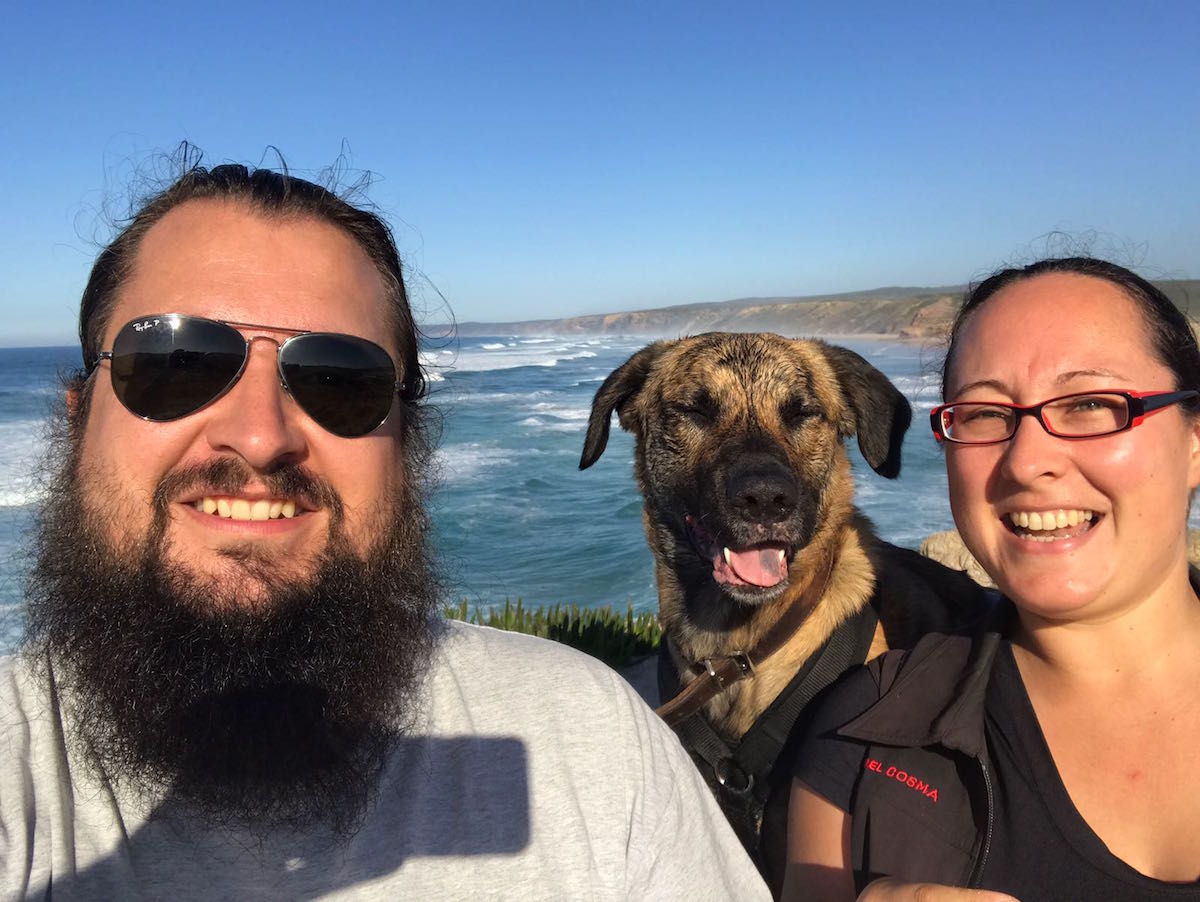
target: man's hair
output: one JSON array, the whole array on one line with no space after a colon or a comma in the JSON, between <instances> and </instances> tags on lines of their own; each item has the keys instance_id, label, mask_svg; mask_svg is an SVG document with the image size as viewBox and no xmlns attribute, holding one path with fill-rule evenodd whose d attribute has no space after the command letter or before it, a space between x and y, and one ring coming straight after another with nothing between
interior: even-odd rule
<instances>
[{"instance_id":1,"label":"man's hair","mask_svg":"<svg viewBox=\"0 0 1200 902\"><path fill-rule=\"evenodd\" d=\"M196 159L189 161L184 153L184 173L144 202L96 259L82 295L78 327L85 369L74 377L70 386L80 392L80 403L72 418L76 427L86 421L88 402L87 376L95 369L119 290L130 275L138 251L147 232L170 211L189 201L209 199L239 202L252 211L272 218L308 217L333 225L353 239L376 267L385 286L390 303L389 313L400 358L397 362L404 385L399 395L403 409L403 435L420 447L427 447L421 404L427 387L419 362L418 333L405 286L403 268L390 227L378 214L355 206L326 187L281 171L229 163L206 168Z\"/></svg>"}]
</instances>

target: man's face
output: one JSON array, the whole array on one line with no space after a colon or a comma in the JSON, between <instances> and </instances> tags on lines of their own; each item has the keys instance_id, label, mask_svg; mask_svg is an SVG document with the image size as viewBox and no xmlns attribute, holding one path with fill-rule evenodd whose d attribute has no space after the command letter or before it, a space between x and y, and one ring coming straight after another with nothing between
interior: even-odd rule
<instances>
[{"instance_id":1,"label":"man's face","mask_svg":"<svg viewBox=\"0 0 1200 902\"><path fill-rule=\"evenodd\" d=\"M269 825L354 821L396 734L413 717L434 646L437 581L427 557L419 452L403 445L399 408L371 435L343 439L320 428L284 393L275 372L274 342L287 336L252 328L253 350L242 378L225 396L193 414L169 423L145 422L127 411L114 396L106 363L96 372L81 434L57 421L50 491L38 517L37 558L27 584L28 646L52 661L72 729L106 779L178 801L209 817ZM124 323L142 314L179 313L298 329L345 332L373 340L395 355L382 281L359 247L339 230L313 219L265 218L231 202L191 201L167 214L146 234L107 331L106 348ZM227 501L296 502L296 516L261 521L226 518L203 510L205 498Z\"/></svg>"},{"instance_id":2,"label":"man's face","mask_svg":"<svg viewBox=\"0 0 1200 902\"><path fill-rule=\"evenodd\" d=\"M402 476L398 401L383 425L367 436L347 439L331 434L308 417L279 384L275 350L289 333L252 328L240 330L252 341L249 360L237 384L222 398L193 414L171 422L146 422L128 411L114 396L107 362L96 371L90 410L82 437L80 482L88 510L106 523L113 548L128 548L160 528L164 560L214 588L213 604L252 606L265 595L266 581L308 581L333 534L340 532L359 558L379 542ZM376 268L353 239L334 226L313 218L266 217L236 202L190 201L168 213L146 233L116 302L101 346L107 348L126 321L149 314L178 313L287 329L346 333L372 340L397 358L385 286ZM271 474L295 467L332 492L289 495ZM296 516L261 520L238 519L238 515L261 501L294 503ZM232 518L202 510L206 498L233 513ZM155 489L160 491L158 527L155 523ZM222 467L220 480L210 468L215 462Z\"/></svg>"}]
</instances>

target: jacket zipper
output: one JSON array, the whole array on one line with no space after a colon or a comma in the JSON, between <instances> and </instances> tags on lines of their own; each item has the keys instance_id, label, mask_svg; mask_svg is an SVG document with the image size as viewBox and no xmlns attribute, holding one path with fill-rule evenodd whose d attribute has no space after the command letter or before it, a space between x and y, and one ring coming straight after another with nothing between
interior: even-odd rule
<instances>
[{"instance_id":1,"label":"jacket zipper","mask_svg":"<svg viewBox=\"0 0 1200 902\"><path fill-rule=\"evenodd\" d=\"M994 811L993 791L989 773L986 763L979 761L980 768L986 792L987 810L986 828L980 853L976 861L967 888L979 888L982 879L982 875L990 849L990 845L993 833Z\"/></svg>"}]
</instances>

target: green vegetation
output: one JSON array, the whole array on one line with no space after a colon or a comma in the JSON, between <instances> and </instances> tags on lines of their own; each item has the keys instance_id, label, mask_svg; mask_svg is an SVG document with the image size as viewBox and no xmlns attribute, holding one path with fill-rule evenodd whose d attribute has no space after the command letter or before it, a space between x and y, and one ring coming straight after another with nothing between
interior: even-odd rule
<instances>
[{"instance_id":1,"label":"green vegetation","mask_svg":"<svg viewBox=\"0 0 1200 902\"><path fill-rule=\"evenodd\" d=\"M528 634L561 642L596 657L614 668L622 667L657 651L661 633L657 618L650 614L634 614L631 602L625 614L619 614L610 607L581 609L578 605L556 604L546 608L525 609L519 597L515 605L506 599L503 608L498 607L470 609L465 599L457 606L447 606L444 613L448 618L491 627Z\"/></svg>"}]
</instances>

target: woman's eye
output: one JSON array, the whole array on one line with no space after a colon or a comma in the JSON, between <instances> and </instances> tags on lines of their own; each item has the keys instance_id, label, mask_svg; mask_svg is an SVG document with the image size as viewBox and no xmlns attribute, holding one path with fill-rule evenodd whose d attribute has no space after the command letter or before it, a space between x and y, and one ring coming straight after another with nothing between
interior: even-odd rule
<instances>
[{"instance_id":1,"label":"woman's eye","mask_svg":"<svg viewBox=\"0 0 1200 902\"><path fill-rule=\"evenodd\" d=\"M1009 412L1006 408L998 407L972 407L966 409L959 414L959 418L968 422L981 421L995 418L1004 419L1008 417Z\"/></svg>"}]
</instances>

